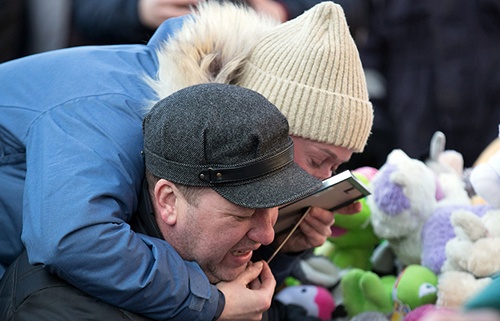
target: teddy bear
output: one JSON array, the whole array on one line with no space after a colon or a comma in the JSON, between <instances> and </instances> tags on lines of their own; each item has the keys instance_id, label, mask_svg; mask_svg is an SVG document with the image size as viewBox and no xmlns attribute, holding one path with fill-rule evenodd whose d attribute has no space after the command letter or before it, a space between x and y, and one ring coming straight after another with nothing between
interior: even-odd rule
<instances>
[{"instance_id":1,"label":"teddy bear","mask_svg":"<svg viewBox=\"0 0 500 321\"><path fill-rule=\"evenodd\" d=\"M439 279L437 305L445 307L456 308L460 307L468 300L488 285L492 281L491 276L500 271L500 209L494 209L486 212L483 216L479 216L472 212L464 210L458 210L451 215L451 223L455 229L456 236L446 243L446 259L443 265Z\"/></svg>"},{"instance_id":2,"label":"teddy bear","mask_svg":"<svg viewBox=\"0 0 500 321\"><path fill-rule=\"evenodd\" d=\"M475 216L480 217L484 215L492 207L486 204L480 204L476 205L472 204L456 204L454 205L450 205L437 207L434 212L424 224L421 233L421 246L422 250L421 259L421 264L427 267L437 274L440 274L443 266L446 260L446 244L457 235L451 221L451 218L454 213L458 211L466 211L474 214Z\"/></svg>"},{"instance_id":3,"label":"teddy bear","mask_svg":"<svg viewBox=\"0 0 500 321\"><path fill-rule=\"evenodd\" d=\"M459 210L453 213L450 218L451 222L454 227L456 236L446 244L446 260L442 268L441 272L452 271L464 271L469 272L478 278L490 276L500 270L500 209L494 209L486 212L486 214L480 217L471 212L464 210Z\"/></svg>"},{"instance_id":4,"label":"teddy bear","mask_svg":"<svg viewBox=\"0 0 500 321\"><path fill-rule=\"evenodd\" d=\"M442 266L438 287L438 305L448 307L460 307L466 301L485 287L491 282L492 276L500 272L500 168L500 150L498 150L473 168L469 178L474 191L484 200L484 204L477 205L474 209L481 208L482 213L460 209L453 212L450 217L450 224L454 227L455 236L447 242L445 247L446 259Z\"/></svg>"},{"instance_id":5,"label":"teddy bear","mask_svg":"<svg viewBox=\"0 0 500 321\"><path fill-rule=\"evenodd\" d=\"M371 224L376 235L381 239L386 240L398 259L405 265L420 264L421 256L421 231L424 224L434 211L438 200L442 196L434 172L421 161L410 157L400 149L395 149L388 156L386 161L373 178L372 183L372 194L367 197L367 204L371 211Z\"/></svg>"},{"instance_id":6,"label":"teddy bear","mask_svg":"<svg viewBox=\"0 0 500 321\"><path fill-rule=\"evenodd\" d=\"M443 262L445 243L454 236L453 229L448 222L450 214L454 209L472 205L469 195L465 188L465 183L456 165L445 164L443 160L434 160L434 170L423 161L411 158L401 150L396 149L389 154L386 162L379 170L373 179L372 184L373 194L367 197L367 202L372 212L371 221L375 233L379 238L387 241L397 258L404 266L412 264L421 264L431 268L433 272L438 273ZM440 254L441 261L435 262L436 268L426 261L435 259L436 253ZM443 163L438 167L437 162Z\"/></svg>"}]
</instances>

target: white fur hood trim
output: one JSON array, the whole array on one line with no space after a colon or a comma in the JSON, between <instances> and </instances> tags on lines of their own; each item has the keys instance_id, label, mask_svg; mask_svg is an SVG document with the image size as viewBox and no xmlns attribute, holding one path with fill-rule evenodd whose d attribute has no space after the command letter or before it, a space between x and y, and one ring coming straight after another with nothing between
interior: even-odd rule
<instances>
[{"instance_id":1,"label":"white fur hood trim","mask_svg":"<svg viewBox=\"0 0 500 321\"><path fill-rule=\"evenodd\" d=\"M280 23L251 9L229 3L222 4L214 1L209 1L200 5L195 13L186 18L181 28L169 38L157 53L159 64L157 79L146 79L147 83L154 89L159 100L178 90L192 85L211 82L222 83L234 83L246 59L257 41L271 28Z\"/></svg>"}]
</instances>

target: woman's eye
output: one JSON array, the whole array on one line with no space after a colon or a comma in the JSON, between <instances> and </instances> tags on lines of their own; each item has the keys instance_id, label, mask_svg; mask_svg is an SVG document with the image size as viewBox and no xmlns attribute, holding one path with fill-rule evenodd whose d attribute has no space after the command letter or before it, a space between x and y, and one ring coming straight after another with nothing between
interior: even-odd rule
<instances>
[{"instance_id":1,"label":"woman's eye","mask_svg":"<svg viewBox=\"0 0 500 321\"><path fill-rule=\"evenodd\" d=\"M317 162L313 160L311 160L310 163L311 167L317 168L321 166L321 163L319 162Z\"/></svg>"}]
</instances>

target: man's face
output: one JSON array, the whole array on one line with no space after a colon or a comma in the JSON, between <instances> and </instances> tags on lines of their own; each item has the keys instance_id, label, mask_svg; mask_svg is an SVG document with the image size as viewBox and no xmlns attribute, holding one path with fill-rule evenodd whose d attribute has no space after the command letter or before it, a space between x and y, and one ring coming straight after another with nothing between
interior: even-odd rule
<instances>
[{"instance_id":1,"label":"man's face","mask_svg":"<svg viewBox=\"0 0 500 321\"><path fill-rule=\"evenodd\" d=\"M324 143L302 138L300 137L292 136L294 144L294 159L297 164L310 174L319 179L325 179L331 177L334 171L342 164L348 161L351 157L353 152L346 148Z\"/></svg>"},{"instance_id":2,"label":"man's face","mask_svg":"<svg viewBox=\"0 0 500 321\"><path fill-rule=\"evenodd\" d=\"M274 236L273 227L277 219L278 208L264 209L249 209L234 204L226 200L210 188L200 195L197 205L190 205L183 196L177 198L178 217L175 235L175 240L169 240L184 259L196 261L201 267L213 284L222 280L229 281L234 279L243 272L251 258L254 251L262 244L266 245L272 243Z\"/></svg>"}]
</instances>

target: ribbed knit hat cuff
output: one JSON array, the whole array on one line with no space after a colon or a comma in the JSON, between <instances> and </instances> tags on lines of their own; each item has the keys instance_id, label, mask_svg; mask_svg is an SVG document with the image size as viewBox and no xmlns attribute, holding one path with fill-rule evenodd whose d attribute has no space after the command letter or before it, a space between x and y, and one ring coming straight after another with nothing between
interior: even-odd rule
<instances>
[{"instance_id":1,"label":"ribbed knit hat cuff","mask_svg":"<svg viewBox=\"0 0 500 321\"><path fill-rule=\"evenodd\" d=\"M290 134L301 137L350 149L356 152L363 151L369 136L373 121L373 109L371 104L368 100L364 100L350 96L316 88L286 79L280 78L266 72L249 62L240 80L239 85L259 92L275 105L279 107L281 112L286 116L290 126Z\"/></svg>"}]
</instances>

